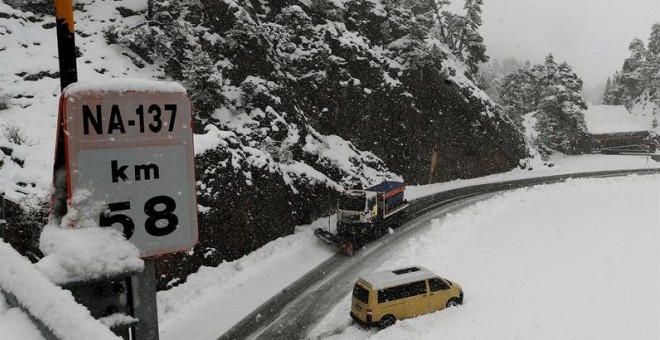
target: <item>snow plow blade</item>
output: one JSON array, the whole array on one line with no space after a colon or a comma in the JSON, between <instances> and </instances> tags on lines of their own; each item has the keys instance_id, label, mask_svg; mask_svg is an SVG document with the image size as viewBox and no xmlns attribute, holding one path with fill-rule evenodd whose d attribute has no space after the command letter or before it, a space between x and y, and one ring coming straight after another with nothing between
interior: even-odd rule
<instances>
[{"instance_id":1,"label":"snow plow blade","mask_svg":"<svg viewBox=\"0 0 660 340\"><path fill-rule=\"evenodd\" d=\"M354 254L353 244L351 241L344 239L321 228L314 229L314 235L326 243L329 244L338 249L345 254L351 256Z\"/></svg>"}]
</instances>

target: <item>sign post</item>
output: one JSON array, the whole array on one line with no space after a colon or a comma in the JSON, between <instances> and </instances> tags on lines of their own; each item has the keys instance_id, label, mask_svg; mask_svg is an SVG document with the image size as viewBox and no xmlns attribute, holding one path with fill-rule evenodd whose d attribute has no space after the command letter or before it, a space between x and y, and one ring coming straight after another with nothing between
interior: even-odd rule
<instances>
[{"instance_id":1,"label":"sign post","mask_svg":"<svg viewBox=\"0 0 660 340\"><path fill-rule=\"evenodd\" d=\"M73 0L54 0L55 8L59 59L60 77L60 83L62 92L70 84L77 82L77 71L74 26ZM66 192L67 184L65 181L64 135L62 130L64 122L60 119L57 126L57 140L53 172L54 176L54 190L52 212L52 217L56 223L66 214Z\"/></svg>"},{"instance_id":2,"label":"sign post","mask_svg":"<svg viewBox=\"0 0 660 340\"><path fill-rule=\"evenodd\" d=\"M190 249L196 244L198 238L191 104L183 87L176 83L132 80L109 80L101 82L73 84L67 87L60 98L59 127L57 153L64 155L64 171L56 172L55 183L66 183L66 197L70 199L78 192L86 192L91 198L91 204L107 206L106 210L95 217L99 226L116 228L139 249L145 264L144 271L130 278L130 301L132 305L133 316L139 320L133 329L133 339L158 340L158 334L154 256Z\"/></svg>"}]
</instances>

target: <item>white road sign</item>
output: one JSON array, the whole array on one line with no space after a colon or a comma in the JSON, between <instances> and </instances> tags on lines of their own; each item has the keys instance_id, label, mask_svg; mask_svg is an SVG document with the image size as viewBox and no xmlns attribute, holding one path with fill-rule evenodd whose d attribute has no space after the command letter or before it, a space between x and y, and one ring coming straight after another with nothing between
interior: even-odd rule
<instances>
[{"instance_id":1,"label":"white road sign","mask_svg":"<svg viewBox=\"0 0 660 340\"><path fill-rule=\"evenodd\" d=\"M78 190L84 189L91 192L94 201L107 203L107 210L98 216L98 224L103 227L113 227L123 231L126 237L139 248L143 258L192 248L198 238L196 207L193 142L191 123L191 105L184 89L176 83L164 82L116 80L99 83L80 83L67 87L62 96L61 109L64 113L64 129L67 164L67 178L69 197Z\"/></svg>"}]
</instances>

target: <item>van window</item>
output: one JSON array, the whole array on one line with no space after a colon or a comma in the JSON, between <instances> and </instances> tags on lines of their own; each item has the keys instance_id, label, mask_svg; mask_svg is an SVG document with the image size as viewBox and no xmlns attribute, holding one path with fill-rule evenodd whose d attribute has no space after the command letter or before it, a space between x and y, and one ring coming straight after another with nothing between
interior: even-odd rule
<instances>
[{"instance_id":1,"label":"van window","mask_svg":"<svg viewBox=\"0 0 660 340\"><path fill-rule=\"evenodd\" d=\"M366 304L368 303L369 294L368 290L359 285L355 284L353 292L353 297L362 302Z\"/></svg>"},{"instance_id":2,"label":"van window","mask_svg":"<svg viewBox=\"0 0 660 340\"><path fill-rule=\"evenodd\" d=\"M445 290L450 288L449 285L442 280L438 278L431 278L433 279L429 279L429 286L431 291L433 292L441 290Z\"/></svg>"},{"instance_id":3,"label":"van window","mask_svg":"<svg viewBox=\"0 0 660 340\"><path fill-rule=\"evenodd\" d=\"M425 281L420 281L393 287L389 288L378 291L378 303L382 303L419 295L426 294L426 285Z\"/></svg>"}]
</instances>

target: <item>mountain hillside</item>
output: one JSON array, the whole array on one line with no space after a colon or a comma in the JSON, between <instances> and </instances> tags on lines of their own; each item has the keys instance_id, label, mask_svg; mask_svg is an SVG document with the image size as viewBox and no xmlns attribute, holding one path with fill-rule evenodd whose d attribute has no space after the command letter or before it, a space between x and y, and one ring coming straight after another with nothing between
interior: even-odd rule
<instances>
[{"instance_id":1,"label":"mountain hillside","mask_svg":"<svg viewBox=\"0 0 660 340\"><path fill-rule=\"evenodd\" d=\"M513 168L526 156L526 147L517 130L472 80L472 72L459 55L431 33L439 22L436 2L382 1L232 1L189 0L177 1L76 1L79 80L118 77L169 79L184 83L194 104L195 116L200 243L190 252L161 259L162 285L201 266L237 258L273 239L293 232L293 227L329 213L339 192L345 188L362 187L391 178L414 184L480 176ZM54 21L45 2L13 1L11 6L0 4L1 61L0 91L6 95L0 118L26 136L27 142L19 143L6 132L1 142L11 151L0 172L14 202L46 191L49 186L58 89ZM6 66L4 60L20 61Z\"/></svg>"}]
</instances>

